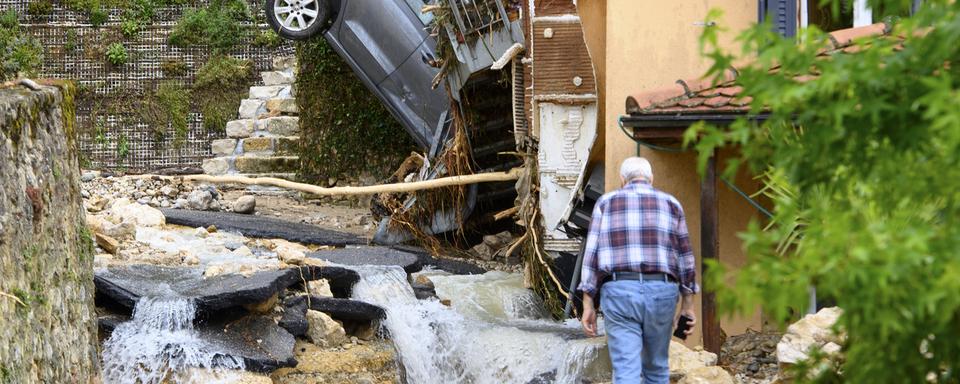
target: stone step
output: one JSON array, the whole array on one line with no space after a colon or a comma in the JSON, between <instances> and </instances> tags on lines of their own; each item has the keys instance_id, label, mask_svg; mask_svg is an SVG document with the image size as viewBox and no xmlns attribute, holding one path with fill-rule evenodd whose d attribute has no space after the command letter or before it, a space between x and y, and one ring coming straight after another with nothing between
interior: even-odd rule
<instances>
[{"instance_id":1,"label":"stone step","mask_svg":"<svg viewBox=\"0 0 960 384\"><path fill-rule=\"evenodd\" d=\"M293 96L293 90L291 85L271 85L267 86L256 86L250 87L249 94L249 99L258 99L265 100L275 98L288 98Z\"/></svg>"},{"instance_id":2,"label":"stone step","mask_svg":"<svg viewBox=\"0 0 960 384\"><path fill-rule=\"evenodd\" d=\"M226 156L233 155L237 149L238 139L223 139L213 140L211 144L211 151L214 155L221 156Z\"/></svg>"},{"instance_id":3,"label":"stone step","mask_svg":"<svg viewBox=\"0 0 960 384\"><path fill-rule=\"evenodd\" d=\"M299 158L296 156L243 156L235 158L234 162L236 171L243 174L254 173L281 173L296 172L299 167Z\"/></svg>"},{"instance_id":4,"label":"stone step","mask_svg":"<svg viewBox=\"0 0 960 384\"><path fill-rule=\"evenodd\" d=\"M253 134L255 127L255 120L251 119L241 119L227 122L226 127L226 133L229 138L241 138L248 137Z\"/></svg>"},{"instance_id":5,"label":"stone step","mask_svg":"<svg viewBox=\"0 0 960 384\"><path fill-rule=\"evenodd\" d=\"M257 99L243 99L241 102L238 113L239 113L239 118L244 119L254 119L267 112L265 100Z\"/></svg>"},{"instance_id":6,"label":"stone step","mask_svg":"<svg viewBox=\"0 0 960 384\"><path fill-rule=\"evenodd\" d=\"M201 167L206 175L226 175L231 169L234 159L229 157L215 157L217 158L203 159Z\"/></svg>"},{"instance_id":7,"label":"stone step","mask_svg":"<svg viewBox=\"0 0 960 384\"><path fill-rule=\"evenodd\" d=\"M295 56L287 56L283 57L274 57L272 61L272 68L277 71L287 70L296 71L297 67L297 64Z\"/></svg>"},{"instance_id":8,"label":"stone step","mask_svg":"<svg viewBox=\"0 0 960 384\"><path fill-rule=\"evenodd\" d=\"M276 115L289 114L298 114L299 112L298 106L295 98L275 98L273 99L266 100L265 105L265 109L268 113Z\"/></svg>"},{"instance_id":9,"label":"stone step","mask_svg":"<svg viewBox=\"0 0 960 384\"><path fill-rule=\"evenodd\" d=\"M292 70L285 70L281 71L269 71L261 72L261 78L263 79L264 85L268 86L277 85L289 85L294 83L295 77Z\"/></svg>"},{"instance_id":10,"label":"stone step","mask_svg":"<svg viewBox=\"0 0 960 384\"><path fill-rule=\"evenodd\" d=\"M270 117L258 120L256 130L265 131L273 135L280 136L299 136L299 118L294 116L279 116L275 117Z\"/></svg>"}]
</instances>

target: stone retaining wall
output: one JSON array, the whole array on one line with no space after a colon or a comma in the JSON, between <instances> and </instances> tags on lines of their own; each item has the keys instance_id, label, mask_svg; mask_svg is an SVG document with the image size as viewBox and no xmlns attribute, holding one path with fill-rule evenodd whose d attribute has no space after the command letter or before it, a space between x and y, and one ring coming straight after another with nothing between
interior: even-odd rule
<instances>
[{"instance_id":1,"label":"stone retaining wall","mask_svg":"<svg viewBox=\"0 0 960 384\"><path fill-rule=\"evenodd\" d=\"M86 228L81 203L73 85L45 86L40 91L29 91L21 87L0 89L0 226L0 347L0 383L85 383L98 381L98 364L96 342L96 318L94 313L92 263L93 246Z\"/></svg>"}]
</instances>

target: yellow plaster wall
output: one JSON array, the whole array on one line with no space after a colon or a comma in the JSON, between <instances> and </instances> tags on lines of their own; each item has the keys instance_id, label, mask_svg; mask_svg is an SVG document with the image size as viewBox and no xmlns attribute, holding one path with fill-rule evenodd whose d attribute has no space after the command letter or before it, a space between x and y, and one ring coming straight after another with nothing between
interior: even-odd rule
<instances>
[{"instance_id":1,"label":"yellow plaster wall","mask_svg":"<svg viewBox=\"0 0 960 384\"><path fill-rule=\"evenodd\" d=\"M677 80L699 77L708 67L708 62L699 55L698 39L704 27L700 25L710 8L719 8L725 12L720 26L727 29L725 42L729 47L736 32L756 22L756 0L657 1L651 0L579 0L578 5L586 39L596 66L602 71L601 83L602 124L604 129L603 158L606 170L606 186L608 191L619 187L618 168L622 160L637 153L637 146L622 133L617 125L617 119L624 111L624 101L628 95L671 85ZM652 161L655 175L655 186L677 197L685 209L692 241L699 261L700 251L700 213L699 200L700 184L695 165L695 155L691 153L678 154L651 151L644 148L639 153ZM745 228L749 220L756 215L755 210L723 184L719 184L720 235L720 259L732 267L742 266L746 260L736 233ZM728 335L740 334L747 328L761 329L759 313L734 319L723 319L720 324ZM736 184L749 193L756 190L756 184L748 174L737 176ZM696 334L687 340L690 345L701 344L701 334L698 328ZM721 153L721 168L723 159L731 153L727 151ZM602 52L602 58L594 52Z\"/></svg>"}]
</instances>

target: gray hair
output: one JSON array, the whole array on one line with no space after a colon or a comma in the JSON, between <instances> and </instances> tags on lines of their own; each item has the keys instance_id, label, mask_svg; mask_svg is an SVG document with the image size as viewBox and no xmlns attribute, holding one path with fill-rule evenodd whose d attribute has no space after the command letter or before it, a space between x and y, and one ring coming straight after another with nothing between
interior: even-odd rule
<instances>
[{"instance_id":1,"label":"gray hair","mask_svg":"<svg viewBox=\"0 0 960 384\"><path fill-rule=\"evenodd\" d=\"M628 182L635 179L645 179L648 181L652 182L653 178L653 174L651 165L649 161L642 157L629 157L622 162L620 169L620 174L624 181Z\"/></svg>"}]
</instances>

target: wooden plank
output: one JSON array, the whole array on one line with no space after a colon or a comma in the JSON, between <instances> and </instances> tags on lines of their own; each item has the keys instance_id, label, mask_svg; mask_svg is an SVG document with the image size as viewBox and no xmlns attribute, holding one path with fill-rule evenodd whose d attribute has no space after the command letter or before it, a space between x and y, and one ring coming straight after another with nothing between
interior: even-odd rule
<instances>
[{"instance_id":1,"label":"wooden plank","mask_svg":"<svg viewBox=\"0 0 960 384\"><path fill-rule=\"evenodd\" d=\"M705 261L710 259L718 260L719 256L718 228L719 220L717 186L716 151L714 151L707 163L706 169L701 182L700 200L701 220L700 226L701 234L701 276L705 276L707 268ZM719 354L722 342L720 324L716 312L716 301L714 292L704 289L701 304L701 312L704 347L707 351Z\"/></svg>"}]
</instances>

